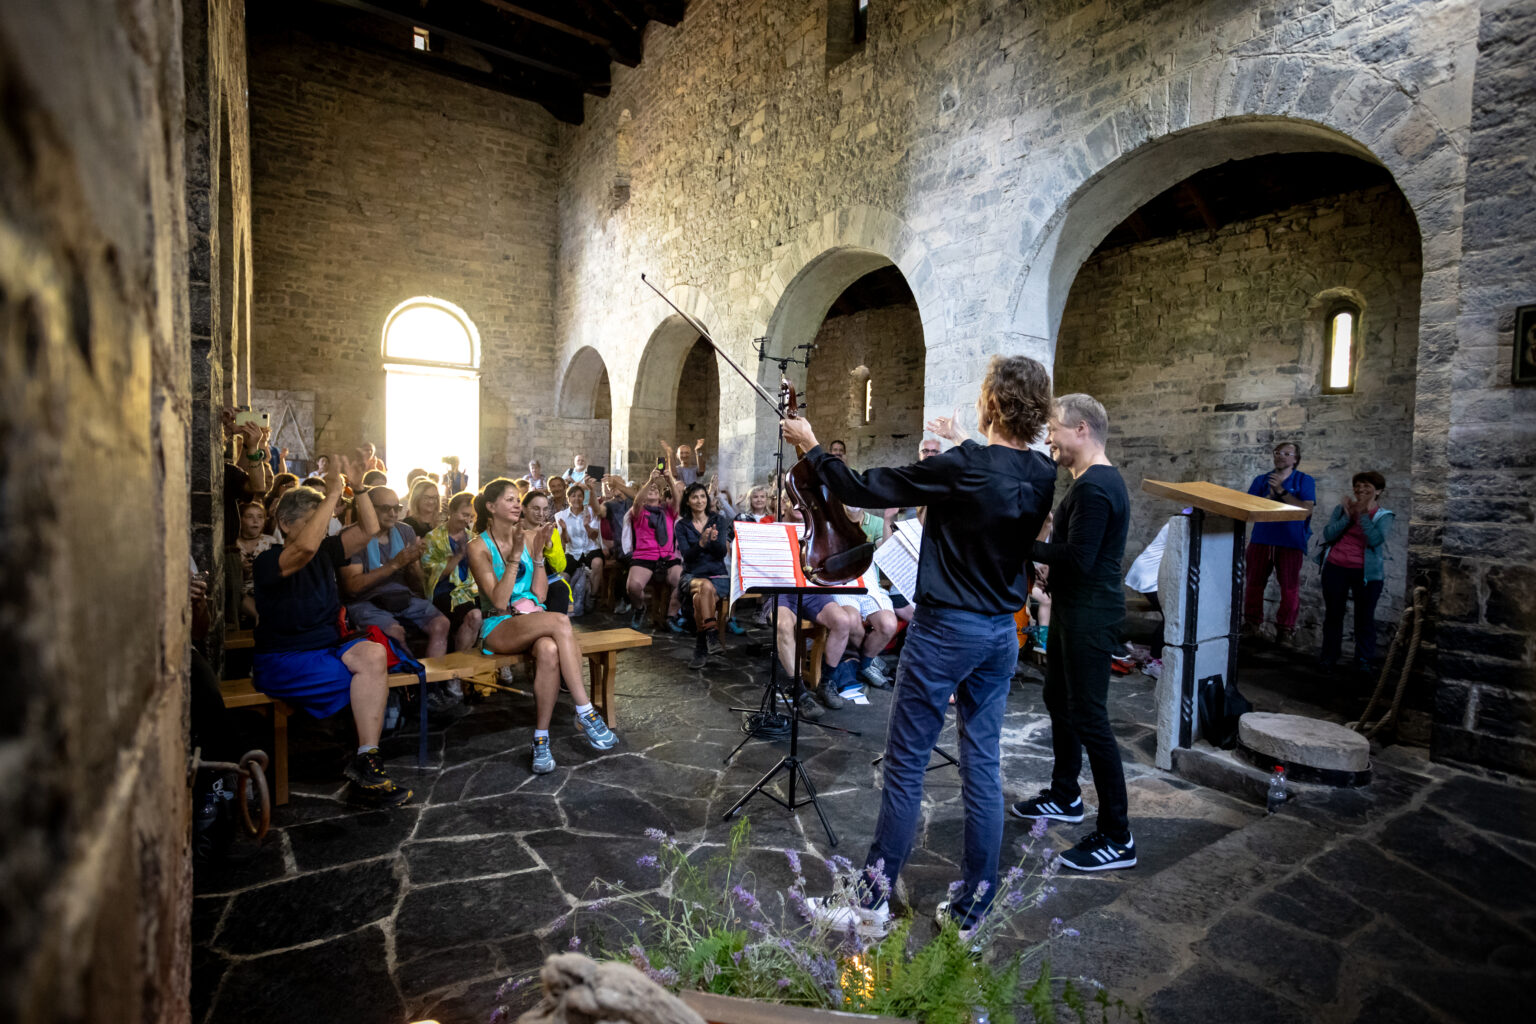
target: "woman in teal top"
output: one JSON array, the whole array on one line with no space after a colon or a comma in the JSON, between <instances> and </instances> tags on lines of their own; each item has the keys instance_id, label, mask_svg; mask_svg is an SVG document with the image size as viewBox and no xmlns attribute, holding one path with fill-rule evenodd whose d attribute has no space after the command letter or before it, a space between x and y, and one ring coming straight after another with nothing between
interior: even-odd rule
<instances>
[{"instance_id":1,"label":"woman in teal top","mask_svg":"<svg viewBox=\"0 0 1536 1024\"><path fill-rule=\"evenodd\" d=\"M553 771L555 764L550 747L549 730L562 679L576 704L575 723L595 750L608 750L618 741L589 700L582 676L581 654L568 617L543 610L543 599L548 587L543 554L554 525L552 521L541 528L523 524L521 503L512 480L500 478L490 481L475 500L477 537L468 544L468 560L480 593L484 618L481 633L482 650L495 654L530 653L535 664L536 727L532 750L533 771L540 774ZM517 563L516 573L507 572L509 560Z\"/></svg>"}]
</instances>

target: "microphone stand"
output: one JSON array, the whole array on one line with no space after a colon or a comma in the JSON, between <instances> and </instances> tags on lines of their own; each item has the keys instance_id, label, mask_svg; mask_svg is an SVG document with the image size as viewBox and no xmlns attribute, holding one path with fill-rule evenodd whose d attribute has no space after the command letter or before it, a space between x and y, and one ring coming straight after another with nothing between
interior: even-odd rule
<instances>
[{"instance_id":1,"label":"microphone stand","mask_svg":"<svg viewBox=\"0 0 1536 1024\"><path fill-rule=\"evenodd\" d=\"M746 744L755 737L777 738L789 732L790 751L724 814L724 820L729 820L755 795L760 793L792 811L808 803L814 807L832 845L836 847L838 840L819 802L815 788L798 756L798 725L803 722L831 731L857 736L860 732L802 718L795 698L780 691L777 640L780 609L777 591L766 595L773 601L771 616L773 632L769 681L759 708L730 708L745 713L743 722L744 738L723 760L728 765ZM705 327L678 307L642 273L641 280L665 302L770 406L781 423L786 417L786 393L775 398L715 343ZM782 510L784 441L780 430L775 458L775 507ZM783 377L791 364L808 367L814 344L799 346L797 350L806 353L799 359L789 356L775 358ZM781 770L788 776L787 801L765 788ZM803 689L801 666L802 649L796 637L795 678L791 681L790 694ZM803 784L807 798L798 801L795 791L797 779ZM764 338L759 350L759 362L772 358L765 351L767 342ZM781 698L790 706L788 718L776 707ZM797 628L802 606L797 602L796 623Z\"/></svg>"}]
</instances>

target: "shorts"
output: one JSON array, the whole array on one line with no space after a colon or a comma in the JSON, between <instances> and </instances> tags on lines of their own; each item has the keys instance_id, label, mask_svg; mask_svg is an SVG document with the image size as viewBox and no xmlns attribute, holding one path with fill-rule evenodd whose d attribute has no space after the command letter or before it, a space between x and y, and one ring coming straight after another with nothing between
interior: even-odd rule
<instances>
[{"instance_id":1,"label":"shorts","mask_svg":"<svg viewBox=\"0 0 1536 1024\"><path fill-rule=\"evenodd\" d=\"M333 647L298 651L256 651L253 658L252 684L264 694L300 709L318 719L336 714L350 705L352 673L342 660L342 655L357 643L370 642L367 638L356 638Z\"/></svg>"},{"instance_id":2,"label":"shorts","mask_svg":"<svg viewBox=\"0 0 1536 1024\"><path fill-rule=\"evenodd\" d=\"M567 571L571 571L577 568L589 568L594 560L603 557L603 552L599 549L595 549L577 557L570 556L567 552Z\"/></svg>"},{"instance_id":3,"label":"shorts","mask_svg":"<svg viewBox=\"0 0 1536 1024\"><path fill-rule=\"evenodd\" d=\"M833 595L823 594L780 594L777 599L779 607L794 612L799 606L801 617L806 620L815 621L824 609L837 603L837 599Z\"/></svg>"},{"instance_id":4,"label":"shorts","mask_svg":"<svg viewBox=\"0 0 1536 1024\"><path fill-rule=\"evenodd\" d=\"M570 584L563 573L548 582L546 595L543 602L545 610L568 615L573 599L573 592Z\"/></svg>"},{"instance_id":5,"label":"shorts","mask_svg":"<svg viewBox=\"0 0 1536 1024\"><path fill-rule=\"evenodd\" d=\"M639 568L648 570L654 573L669 571L672 566L681 566L681 559L674 557L649 560L644 560L636 558L630 558L629 563L632 568Z\"/></svg>"},{"instance_id":6,"label":"shorts","mask_svg":"<svg viewBox=\"0 0 1536 1024\"><path fill-rule=\"evenodd\" d=\"M406 606L400 612L391 612L367 600L346 605L349 622L354 630L374 625L385 629L397 622L408 623L425 632L433 620L443 615L432 602L413 595Z\"/></svg>"},{"instance_id":7,"label":"shorts","mask_svg":"<svg viewBox=\"0 0 1536 1024\"><path fill-rule=\"evenodd\" d=\"M470 613L478 608L476 601L466 601L453 608L447 607L451 596L447 591L434 597L433 604L437 609L448 617L450 625L450 634L456 633Z\"/></svg>"},{"instance_id":8,"label":"shorts","mask_svg":"<svg viewBox=\"0 0 1536 1024\"><path fill-rule=\"evenodd\" d=\"M861 620L866 620L878 612L883 611L890 612L894 611L891 599L883 593L872 589L868 594L859 595L840 596L834 599L839 606L857 608Z\"/></svg>"},{"instance_id":9,"label":"shorts","mask_svg":"<svg viewBox=\"0 0 1536 1024\"><path fill-rule=\"evenodd\" d=\"M692 595L695 583L700 583L712 586L719 600L727 600L729 591L729 576L705 576L683 577L680 583L680 589Z\"/></svg>"}]
</instances>

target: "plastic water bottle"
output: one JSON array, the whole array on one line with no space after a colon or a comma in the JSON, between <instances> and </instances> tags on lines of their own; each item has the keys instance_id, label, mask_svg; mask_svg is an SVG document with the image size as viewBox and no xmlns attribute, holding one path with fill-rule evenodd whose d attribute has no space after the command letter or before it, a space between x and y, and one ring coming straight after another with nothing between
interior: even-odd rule
<instances>
[{"instance_id":1,"label":"plastic water bottle","mask_svg":"<svg viewBox=\"0 0 1536 1024\"><path fill-rule=\"evenodd\" d=\"M1286 774L1283 766L1275 765L1269 781L1267 799L1267 812L1272 814L1278 811L1288 798L1286 786Z\"/></svg>"}]
</instances>

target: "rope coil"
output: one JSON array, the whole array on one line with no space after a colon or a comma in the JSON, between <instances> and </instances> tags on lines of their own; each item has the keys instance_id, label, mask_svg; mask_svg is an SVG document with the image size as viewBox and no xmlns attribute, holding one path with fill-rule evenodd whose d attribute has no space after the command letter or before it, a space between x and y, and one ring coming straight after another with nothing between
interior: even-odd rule
<instances>
[{"instance_id":1,"label":"rope coil","mask_svg":"<svg viewBox=\"0 0 1536 1024\"><path fill-rule=\"evenodd\" d=\"M1404 611L1381 669L1375 690L1358 722L1350 723L1350 727L1370 740L1396 722L1419 647L1427 609L1428 589L1423 586L1415 586L1410 604ZM1385 701L1385 694L1394 661L1399 650L1404 646L1403 637L1411 629L1411 637L1406 646L1402 666L1390 704ZM1371 717L1380 705L1385 710L1381 717L1373 723Z\"/></svg>"}]
</instances>

